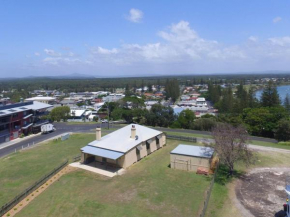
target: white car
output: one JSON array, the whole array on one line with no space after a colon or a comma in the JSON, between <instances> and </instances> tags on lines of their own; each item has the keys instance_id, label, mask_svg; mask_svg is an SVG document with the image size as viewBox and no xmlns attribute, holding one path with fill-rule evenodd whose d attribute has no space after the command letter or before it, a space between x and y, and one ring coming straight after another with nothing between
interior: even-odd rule
<instances>
[{"instance_id":1,"label":"white car","mask_svg":"<svg viewBox=\"0 0 290 217\"><path fill-rule=\"evenodd\" d=\"M106 119L102 119L101 122L104 123L108 123L108 120Z\"/></svg>"}]
</instances>

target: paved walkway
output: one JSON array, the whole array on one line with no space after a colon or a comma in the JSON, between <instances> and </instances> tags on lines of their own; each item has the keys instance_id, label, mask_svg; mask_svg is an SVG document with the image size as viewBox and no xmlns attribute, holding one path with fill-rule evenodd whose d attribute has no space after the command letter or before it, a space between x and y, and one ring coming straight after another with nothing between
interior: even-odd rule
<instances>
[{"instance_id":1,"label":"paved walkway","mask_svg":"<svg viewBox=\"0 0 290 217\"><path fill-rule=\"evenodd\" d=\"M74 167L86 170L92 172L109 177L111 178L117 175L119 175L123 174L125 170L123 168L117 169L114 171L110 171L105 169L99 168L92 166L82 164L79 162L74 162L76 163L71 163L70 166L73 167Z\"/></svg>"}]
</instances>

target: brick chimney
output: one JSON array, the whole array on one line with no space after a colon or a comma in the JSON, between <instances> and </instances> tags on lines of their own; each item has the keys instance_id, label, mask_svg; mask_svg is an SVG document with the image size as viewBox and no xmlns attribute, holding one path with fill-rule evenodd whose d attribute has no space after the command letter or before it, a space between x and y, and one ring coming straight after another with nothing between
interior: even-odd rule
<instances>
[{"instance_id":1,"label":"brick chimney","mask_svg":"<svg viewBox=\"0 0 290 217\"><path fill-rule=\"evenodd\" d=\"M96 128L96 140L99 140L97 141L101 140L101 128Z\"/></svg>"},{"instance_id":2,"label":"brick chimney","mask_svg":"<svg viewBox=\"0 0 290 217\"><path fill-rule=\"evenodd\" d=\"M131 132L131 138L134 139L135 139L136 135L136 130L135 125L132 125Z\"/></svg>"}]
</instances>

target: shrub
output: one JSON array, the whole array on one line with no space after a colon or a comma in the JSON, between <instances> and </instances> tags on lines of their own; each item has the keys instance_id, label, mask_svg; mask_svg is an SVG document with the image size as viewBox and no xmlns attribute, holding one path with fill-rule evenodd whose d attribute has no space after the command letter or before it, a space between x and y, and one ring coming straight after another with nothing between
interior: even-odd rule
<instances>
[{"instance_id":1,"label":"shrub","mask_svg":"<svg viewBox=\"0 0 290 217\"><path fill-rule=\"evenodd\" d=\"M20 135L20 138L24 138L24 134L22 132Z\"/></svg>"},{"instance_id":2,"label":"shrub","mask_svg":"<svg viewBox=\"0 0 290 217\"><path fill-rule=\"evenodd\" d=\"M278 145L289 146L290 146L290 141L286 141L288 142L279 142Z\"/></svg>"}]
</instances>

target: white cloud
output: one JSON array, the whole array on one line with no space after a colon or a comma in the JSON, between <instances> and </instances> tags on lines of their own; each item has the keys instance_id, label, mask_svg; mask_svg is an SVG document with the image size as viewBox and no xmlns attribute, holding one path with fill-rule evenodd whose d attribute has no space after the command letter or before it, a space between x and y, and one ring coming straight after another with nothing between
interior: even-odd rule
<instances>
[{"instance_id":1,"label":"white cloud","mask_svg":"<svg viewBox=\"0 0 290 217\"><path fill-rule=\"evenodd\" d=\"M95 47L86 46L89 52L87 56L81 56L71 51L65 51L58 53L51 49L44 49L47 56L41 61L48 71L49 66L63 70L71 70L75 72L79 69L78 73L103 72L107 75L140 74L147 75L156 73L160 74L177 73L195 73L236 72L260 70L289 70L290 52L290 36L280 37L273 37L266 39L260 39L256 36L251 36L242 43L230 45L201 37L186 21L181 21L167 27L166 29L157 32L159 38L155 43L139 44L127 43L114 48L108 48L99 46Z\"/></svg>"},{"instance_id":2,"label":"white cloud","mask_svg":"<svg viewBox=\"0 0 290 217\"><path fill-rule=\"evenodd\" d=\"M278 16L279 17L275 17L272 21L273 23L277 23L281 21L282 19L282 18Z\"/></svg>"},{"instance_id":3,"label":"white cloud","mask_svg":"<svg viewBox=\"0 0 290 217\"><path fill-rule=\"evenodd\" d=\"M253 42L257 42L258 41L258 37L252 36L251 36L247 39Z\"/></svg>"},{"instance_id":4,"label":"white cloud","mask_svg":"<svg viewBox=\"0 0 290 217\"><path fill-rule=\"evenodd\" d=\"M54 51L55 50L49 49L44 49L44 52L49 56L57 57L61 56L61 54Z\"/></svg>"},{"instance_id":5,"label":"white cloud","mask_svg":"<svg viewBox=\"0 0 290 217\"><path fill-rule=\"evenodd\" d=\"M48 65L61 66L66 65L70 65L77 64L83 62L79 59L75 58L71 59L73 58L63 57L47 57L43 59L43 63Z\"/></svg>"},{"instance_id":6,"label":"white cloud","mask_svg":"<svg viewBox=\"0 0 290 217\"><path fill-rule=\"evenodd\" d=\"M286 46L290 46L290 37L277 37L275 38L269 38L269 40L273 45Z\"/></svg>"},{"instance_id":7,"label":"white cloud","mask_svg":"<svg viewBox=\"0 0 290 217\"><path fill-rule=\"evenodd\" d=\"M36 52L33 54L36 56L40 56L40 53Z\"/></svg>"},{"instance_id":8,"label":"white cloud","mask_svg":"<svg viewBox=\"0 0 290 217\"><path fill-rule=\"evenodd\" d=\"M131 10L130 8L129 15L127 17L128 20L132 22L137 23L141 22L141 21L143 17L143 12L141 10L132 8Z\"/></svg>"},{"instance_id":9,"label":"white cloud","mask_svg":"<svg viewBox=\"0 0 290 217\"><path fill-rule=\"evenodd\" d=\"M92 47L91 52L97 54L97 53L102 54L114 54L118 53L118 50L114 48L112 49L111 50L100 47L95 48L97 49L93 48Z\"/></svg>"}]
</instances>

